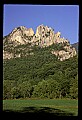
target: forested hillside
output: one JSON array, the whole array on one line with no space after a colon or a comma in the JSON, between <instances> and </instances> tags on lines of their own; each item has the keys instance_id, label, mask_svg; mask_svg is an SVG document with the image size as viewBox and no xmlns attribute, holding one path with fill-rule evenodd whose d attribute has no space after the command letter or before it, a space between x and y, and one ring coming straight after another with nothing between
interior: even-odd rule
<instances>
[{"instance_id":1,"label":"forested hillside","mask_svg":"<svg viewBox=\"0 0 82 120\"><path fill-rule=\"evenodd\" d=\"M78 97L78 57L77 55L68 59L64 60L65 61L60 61L57 56L51 53L51 50L67 50L65 49L64 48L64 44L53 44L50 46L41 48L41 47L36 45L32 46L30 46L27 44L23 45L20 45L15 47L15 49L10 48L9 51L14 51L14 53L20 52L22 53L20 57L16 58L15 57L8 60L9 59L5 59L3 65L4 80L3 81L3 99L25 98L51 98L49 99L56 98L68 98L77 99Z\"/></svg>"}]
</instances>

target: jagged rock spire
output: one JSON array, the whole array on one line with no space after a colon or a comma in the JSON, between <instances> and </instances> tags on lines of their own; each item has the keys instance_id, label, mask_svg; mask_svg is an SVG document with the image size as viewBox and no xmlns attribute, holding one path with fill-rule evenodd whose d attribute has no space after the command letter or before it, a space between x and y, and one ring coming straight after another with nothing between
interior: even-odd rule
<instances>
[{"instance_id":1,"label":"jagged rock spire","mask_svg":"<svg viewBox=\"0 0 82 120\"><path fill-rule=\"evenodd\" d=\"M42 24L38 26L36 30L36 31L35 35L34 32L32 28L26 28L25 26L21 26L14 29L8 36L3 39L5 39L4 44L5 47L5 41L10 45L16 46L22 44L26 44L30 43L33 47L33 45L37 45L41 47L49 47L47 46L54 44L52 43L56 44L63 43L61 44L66 43L65 50L66 48L67 52L63 50L64 51L51 51L52 54L59 55L59 59L62 61L71 57L75 56L76 54L76 52L74 48L72 49L68 40L63 37L62 39L61 36L61 32L58 31L57 33L54 33L54 31L51 27L45 26ZM8 54L8 52L4 50L4 54L8 57L9 52ZM10 54L9 58L12 58L13 56L13 54ZM18 56L20 56L19 54Z\"/></svg>"}]
</instances>

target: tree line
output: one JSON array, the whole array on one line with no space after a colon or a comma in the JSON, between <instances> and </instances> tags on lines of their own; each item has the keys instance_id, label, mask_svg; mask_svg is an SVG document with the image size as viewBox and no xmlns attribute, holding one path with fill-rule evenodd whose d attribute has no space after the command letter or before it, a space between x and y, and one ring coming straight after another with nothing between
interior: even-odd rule
<instances>
[{"instance_id":1,"label":"tree line","mask_svg":"<svg viewBox=\"0 0 82 120\"><path fill-rule=\"evenodd\" d=\"M66 98L77 99L78 97L78 83L77 76L76 78L71 80L71 82L67 81L68 80L64 81L58 82L57 81L52 79L44 80L43 80L37 83L39 84L36 85L34 85L33 86L32 81L25 81L21 83L17 84L19 83L16 83L16 81L6 80L4 80L3 91L3 99L13 99L17 98L15 99L22 98L51 98L49 99L58 98Z\"/></svg>"}]
</instances>

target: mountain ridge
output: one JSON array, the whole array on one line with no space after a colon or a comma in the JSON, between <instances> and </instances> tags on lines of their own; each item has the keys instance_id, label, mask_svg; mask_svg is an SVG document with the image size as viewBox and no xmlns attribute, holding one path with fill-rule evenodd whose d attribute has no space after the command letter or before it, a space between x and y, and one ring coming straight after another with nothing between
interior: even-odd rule
<instances>
[{"instance_id":1,"label":"mountain ridge","mask_svg":"<svg viewBox=\"0 0 82 120\"><path fill-rule=\"evenodd\" d=\"M34 32L32 28L26 28L25 26L21 26L16 28L11 31L11 33L3 38L3 43L4 47L3 52L3 59L7 59L14 58L13 52L11 52L12 50L11 51L10 49L10 54L8 49L12 48L14 51L16 47L19 46L25 45L27 44L31 47L35 45L38 46L42 47L40 48L47 47L48 47L54 44L61 45L62 47L62 49L60 50L55 50L54 52L54 48L52 51L51 49L51 53L59 57L57 58L61 61L66 60L64 59L69 59L69 58L74 56L76 55L76 51L74 47L72 47L72 46L68 40L63 37L62 39L61 36L61 32L58 31L57 33L54 33L54 29L50 27L46 26L45 27L42 23L42 25L39 25L36 30L36 31L35 35ZM21 53L18 55L14 55L20 57L21 57Z\"/></svg>"},{"instance_id":2,"label":"mountain ridge","mask_svg":"<svg viewBox=\"0 0 82 120\"><path fill-rule=\"evenodd\" d=\"M18 99L23 98L21 99L32 98L46 98L50 99L63 98L77 99L78 97L78 55L76 52L75 48L70 45L70 42L64 38L61 38L61 36L60 32L56 33L54 33L52 29L42 25L38 27L37 26L37 30L35 34L33 33L32 29L28 29L24 28L24 27L20 29L20 26L17 30L17 28L8 35L9 36L4 37L3 52L3 71L4 75L3 80L3 99Z\"/></svg>"},{"instance_id":3,"label":"mountain ridge","mask_svg":"<svg viewBox=\"0 0 82 120\"><path fill-rule=\"evenodd\" d=\"M77 54L78 52L78 50L79 42L74 42L76 43L71 44L76 50Z\"/></svg>"}]
</instances>

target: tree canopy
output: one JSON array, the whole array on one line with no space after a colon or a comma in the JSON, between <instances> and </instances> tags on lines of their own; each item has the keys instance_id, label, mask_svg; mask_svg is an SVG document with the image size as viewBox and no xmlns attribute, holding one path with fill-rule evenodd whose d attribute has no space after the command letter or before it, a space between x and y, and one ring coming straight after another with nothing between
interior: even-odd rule
<instances>
[{"instance_id":1,"label":"tree canopy","mask_svg":"<svg viewBox=\"0 0 82 120\"><path fill-rule=\"evenodd\" d=\"M28 54L28 56L23 56L23 55L19 58L15 58L8 60L4 60L3 67L4 78L3 83L3 98L5 99L23 98L31 97L50 98L61 98L66 97L74 99L78 98L78 60L78 56L77 55L73 57L63 61L59 61L56 55L51 54L51 49L62 49L62 45L55 45L53 44L52 46L41 48L37 46L31 46L32 50L28 52L30 53L33 52L33 54ZM20 50L22 51L22 54L27 54L23 52L25 51ZM26 45L24 46L24 45L22 47L25 47L26 49ZM22 46L20 44L19 48ZM27 47L28 49L28 44Z\"/></svg>"}]
</instances>

